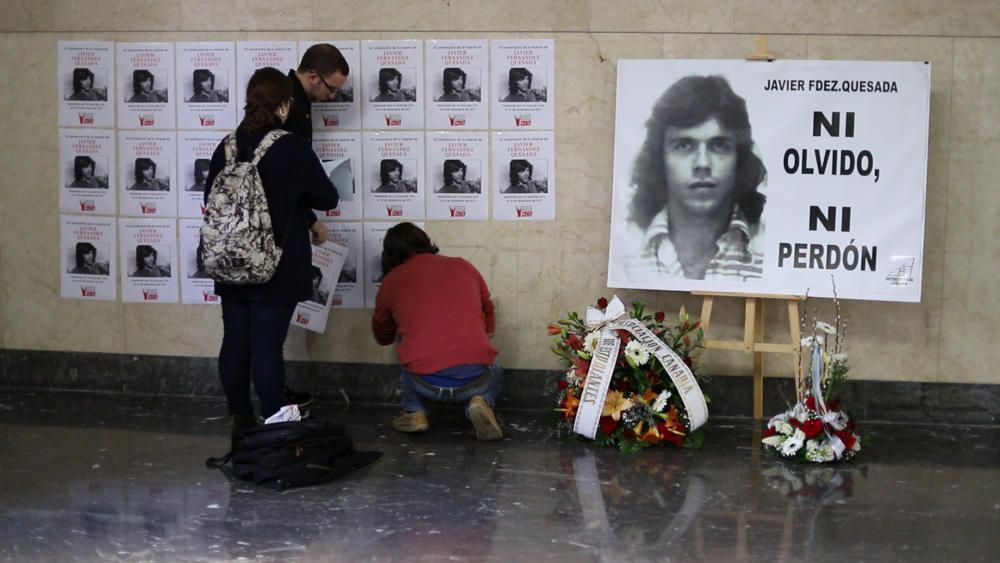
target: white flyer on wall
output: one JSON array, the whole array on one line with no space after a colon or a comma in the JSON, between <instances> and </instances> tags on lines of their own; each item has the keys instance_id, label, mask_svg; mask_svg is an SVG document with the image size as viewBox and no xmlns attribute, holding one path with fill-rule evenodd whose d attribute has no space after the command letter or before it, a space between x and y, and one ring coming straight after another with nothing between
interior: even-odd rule
<instances>
[{"instance_id":1,"label":"white flyer on wall","mask_svg":"<svg viewBox=\"0 0 1000 563\"><path fill-rule=\"evenodd\" d=\"M324 222L330 233L331 242L347 248L348 251L330 301L330 308L355 309L361 309L365 307L364 291L364 262L362 258L364 256L362 226L361 222Z\"/></svg>"},{"instance_id":2,"label":"white flyer on wall","mask_svg":"<svg viewBox=\"0 0 1000 563\"><path fill-rule=\"evenodd\" d=\"M318 43L327 43L336 47L344 57L348 64L350 71L344 84L338 88L331 101L312 102L311 107L313 132L352 129L361 129L361 98L356 95L361 74L360 63L360 42L355 40L351 41L328 40L330 41L308 41L298 42L300 56L304 56L307 49Z\"/></svg>"},{"instance_id":3,"label":"white flyer on wall","mask_svg":"<svg viewBox=\"0 0 1000 563\"><path fill-rule=\"evenodd\" d=\"M312 295L308 300L298 303L291 320L291 325L298 326L317 333L324 333L329 315L330 303L342 266L348 253L348 248L329 241L319 245L311 245L312 251Z\"/></svg>"},{"instance_id":4,"label":"white flyer on wall","mask_svg":"<svg viewBox=\"0 0 1000 563\"><path fill-rule=\"evenodd\" d=\"M230 130L236 128L238 112L233 92L236 79L236 63L234 42L183 42L176 44L177 72L175 80L178 109L178 129L203 130L207 129Z\"/></svg>"},{"instance_id":5,"label":"white flyer on wall","mask_svg":"<svg viewBox=\"0 0 1000 563\"><path fill-rule=\"evenodd\" d=\"M60 211L64 213L74 213L88 215L114 215L116 210L115 197L115 162L116 150L114 130L80 129L60 129L59 151L60 183Z\"/></svg>"},{"instance_id":6,"label":"white flyer on wall","mask_svg":"<svg viewBox=\"0 0 1000 563\"><path fill-rule=\"evenodd\" d=\"M117 43L118 129L174 129L176 122L175 100L176 88L172 83L175 73L173 43Z\"/></svg>"},{"instance_id":7,"label":"white flyer on wall","mask_svg":"<svg viewBox=\"0 0 1000 563\"><path fill-rule=\"evenodd\" d=\"M426 187L419 185L423 182L424 132L364 132L364 215L366 219L384 219L395 220L424 219Z\"/></svg>"},{"instance_id":8,"label":"white flyer on wall","mask_svg":"<svg viewBox=\"0 0 1000 563\"><path fill-rule=\"evenodd\" d=\"M119 131L119 148L120 154L119 171L120 215L125 216L154 217L175 217L177 212L176 179L176 132L166 132Z\"/></svg>"},{"instance_id":9,"label":"white flyer on wall","mask_svg":"<svg viewBox=\"0 0 1000 563\"><path fill-rule=\"evenodd\" d=\"M529 39L492 40L492 60L491 64L492 84L492 129L554 129L554 94L555 78L554 41L550 39L531 40Z\"/></svg>"},{"instance_id":10,"label":"white flyer on wall","mask_svg":"<svg viewBox=\"0 0 1000 563\"><path fill-rule=\"evenodd\" d=\"M220 297L214 293L214 282L205 271L198 252L201 239L200 230L202 223L201 219L179 219L180 263L181 302L185 304L220 304Z\"/></svg>"},{"instance_id":11,"label":"white flyer on wall","mask_svg":"<svg viewBox=\"0 0 1000 563\"><path fill-rule=\"evenodd\" d=\"M369 40L362 43L362 91L365 101L363 108L363 129L422 129L424 125L423 116L423 91L421 84L423 77L423 42L419 40Z\"/></svg>"},{"instance_id":12,"label":"white flyer on wall","mask_svg":"<svg viewBox=\"0 0 1000 563\"><path fill-rule=\"evenodd\" d=\"M493 164L494 174L493 219L498 220L555 220L555 158L553 133L546 131L495 132L493 140Z\"/></svg>"},{"instance_id":13,"label":"white flyer on wall","mask_svg":"<svg viewBox=\"0 0 1000 563\"><path fill-rule=\"evenodd\" d=\"M317 216L345 220L361 220L363 203L361 179L355 173L361 171L362 155L361 132L319 132L314 134L312 146L338 193L339 199L338 206L331 210L316 210Z\"/></svg>"},{"instance_id":14,"label":"white flyer on wall","mask_svg":"<svg viewBox=\"0 0 1000 563\"><path fill-rule=\"evenodd\" d=\"M58 122L60 127L80 127L113 128L115 124L115 107L112 101L115 90L114 42L106 41L58 41Z\"/></svg>"},{"instance_id":15,"label":"white flyer on wall","mask_svg":"<svg viewBox=\"0 0 1000 563\"><path fill-rule=\"evenodd\" d=\"M426 47L425 102L427 114L427 128L453 130L488 129L490 89L488 40L460 39L456 40L427 40Z\"/></svg>"},{"instance_id":16,"label":"white flyer on wall","mask_svg":"<svg viewBox=\"0 0 1000 563\"><path fill-rule=\"evenodd\" d=\"M176 221L172 219L156 219L123 218L119 220L119 239L121 266L122 296L124 302L151 303L179 303L176 260L177 254L177 242Z\"/></svg>"},{"instance_id":17,"label":"white flyer on wall","mask_svg":"<svg viewBox=\"0 0 1000 563\"><path fill-rule=\"evenodd\" d=\"M177 173L178 215L182 217L202 217L204 205L204 194L206 187L206 182L213 154L217 147L228 133L224 131L182 132L178 133L177 151L178 169Z\"/></svg>"},{"instance_id":18,"label":"white flyer on wall","mask_svg":"<svg viewBox=\"0 0 1000 563\"><path fill-rule=\"evenodd\" d=\"M428 220L485 220L489 218L488 172L489 142L487 132L464 132L440 131L427 133L427 156L425 184L428 188L426 208Z\"/></svg>"},{"instance_id":19,"label":"white flyer on wall","mask_svg":"<svg viewBox=\"0 0 1000 563\"><path fill-rule=\"evenodd\" d=\"M365 285L365 308L374 308L376 296L383 277L381 257L384 237L388 230L400 222L372 222L364 224L364 255L363 259L366 272L364 277ZM424 230L424 222L412 222L417 226Z\"/></svg>"},{"instance_id":20,"label":"white flyer on wall","mask_svg":"<svg viewBox=\"0 0 1000 563\"><path fill-rule=\"evenodd\" d=\"M115 218L60 215L60 293L62 298L89 300L115 300L117 296L117 280L113 273L116 267L115 254Z\"/></svg>"},{"instance_id":21,"label":"white flyer on wall","mask_svg":"<svg viewBox=\"0 0 1000 563\"><path fill-rule=\"evenodd\" d=\"M250 78L257 69L268 67L273 67L286 74L292 69L297 68L299 61L297 43L293 41L248 41L237 43L237 72L236 95L238 114L241 118L245 101L246 89Z\"/></svg>"}]
</instances>

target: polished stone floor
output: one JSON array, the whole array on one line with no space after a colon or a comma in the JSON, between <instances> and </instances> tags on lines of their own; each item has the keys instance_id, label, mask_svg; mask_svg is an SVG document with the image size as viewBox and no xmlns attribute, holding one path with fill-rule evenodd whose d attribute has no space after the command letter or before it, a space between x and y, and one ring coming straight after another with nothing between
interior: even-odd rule
<instances>
[{"instance_id":1,"label":"polished stone floor","mask_svg":"<svg viewBox=\"0 0 1000 563\"><path fill-rule=\"evenodd\" d=\"M316 416L344 418L360 448L384 450L384 458L371 467L323 486L277 492L229 482L221 472L204 468L203 460L226 449L228 422L220 400L0 391L0 561L929 561L995 561L1000 547L1000 428L864 424L873 444L851 465L799 467L761 456L750 420L711 420L707 446L698 452L661 449L627 456L552 437L545 412L501 412L507 437L499 442L477 442L459 410L434 411L430 433L414 436L396 434L387 424L395 410L381 407L320 403Z\"/></svg>"}]
</instances>

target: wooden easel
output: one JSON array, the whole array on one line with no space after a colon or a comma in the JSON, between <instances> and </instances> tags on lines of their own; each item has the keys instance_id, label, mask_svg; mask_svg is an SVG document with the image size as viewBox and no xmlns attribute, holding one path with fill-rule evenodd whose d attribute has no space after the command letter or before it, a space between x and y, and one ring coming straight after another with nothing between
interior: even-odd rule
<instances>
[{"instance_id":1,"label":"wooden easel","mask_svg":"<svg viewBox=\"0 0 1000 563\"><path fill-rule=\"evenodd\" d=\"M707 292L694 291L691 295L702 296L703 300L700 323L705 335L705 349L738 350L753 354L753 418L760 419L763 415L763 397L764 353L798 354L801 338L799 308L799 303L804 300L805 296ZM745 299L744 335L742 340L713 340L708 338L715 297L731 297ZM789 341L785 343L771 343L763 341L764 331L764 300L780 300L786 302L789 326ZM795 366L795 382L801 379L801 364L796 356L793 362Z\"/></svg>"}]
</instances>

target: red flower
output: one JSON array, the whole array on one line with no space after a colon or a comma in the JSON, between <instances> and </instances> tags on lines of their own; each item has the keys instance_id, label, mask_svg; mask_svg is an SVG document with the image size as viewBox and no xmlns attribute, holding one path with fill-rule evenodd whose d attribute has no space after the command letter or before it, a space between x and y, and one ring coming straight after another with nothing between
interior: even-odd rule
<instances>
[{"instance_id":1,"label":"red flower","mask_svg":"<svg viewBox=\"0 0 1000 563\"><path fill-rule=\"evenodd\" d=\"M835 433L837 437L841 439L844 444L846 450L850 450L854 445L856 441L855 437L851 431L846 429L836 431Z\"/></svg>"},{"instance_id":2,"label":"red flower","mask_svg":"<svg viewBox=\"0 0 1000 563\"><path fill-rule=\"evenodd\" d=\"M833 411L838 411L839 409L839 401L837 400L831 400L826 403L827 407L828 410Z\"/></svg>"},{"instance_id":3,"label":"red flower","mask_svg":"<svg viewBox=\"0 0 1000 563\"><path fill-rule=\"evenodd\" d=\"M636 433L631 429L626 429L624 432L624 437L629 440L634 440L636 437Z\"/></svg>"},{"instance_id":4,"label":"red flower","mask_svg":"<svg viewBox=\"0 0 1000 563\"><path fill-rule=\"evenodd\" d=\"M800 429L802 427L802 423L796 418L793 417L789 418L788 423L794 428Z\"/></svg>"},{"instance_id":5,"label":"red flower","mask_svg":"<svg viewBox=\"0 0 1000 563\"><path fill-rule=\"evenodd\" d=\"M682 446L684 440L684 436L668 430L665 423L661 422L656 425L661 439L671 443L678 447Z\"/></svg>"},{"instance_id":6,"label":"red flower","mask_svg":"<svg viewBox=\"0 0 1000 563\"><path fill-rule=\"evenodd\" d=\"M564 389L568 388L568 382L564 379L562 379L558 381L558 386L560 389Z\"/></svg>"},{"instance_id":7,"label":"red flower","mask_svg":"<svg viewBox=\"0 0 1000 563\"><path fill-rule=\"evenodd\" d=\"M817 419L811 419L801 424L801 428L807 439L812 438L823 432L823 424L821 420Z\"/></svg>"},{"instance_id":8,"label":"red flower","mask_svg":"<svg viewBox=\"0 0 1000 563\"><path fill-rule=\"evenodd\" d=\"M590 362L582 359L576 356L572 356L572 361L575 370L578 375L583 376L580 374L586 374L589 372Z\"/></svg>"},{"instance_id":9,"label":"red flower","mask_svg":"<svg viewBox=\"0 0 1000 563\"><path fill-rule=\"evenodd\" d=\"M547 325L548 334L551 335L556 335L561 333L562 329L561 327L555 324L551 323Z\"/></svg>"},{"instance_id":10,"label":"red flower","mask_svg":"<svg viewBox=\"0 0 1000 563\"><path fill-rule=\"evenodd\" d=\"M578 335L574 334L570 334L566 340L566 344L571 348L575 350L582 350L584 347L584 343L582 339Z\"/></svg>"},{"instance_id":11,"label":"red flower","mask_svg":"<svg viewBox=\"0 0 1000 563\"><path fill-rule=\"evenodd\" d=\"M661 381L659 376L655 370L648 370L646 374L649 381L650 387L658 385Z\"/></svg>"},{"instance_id":12,"label":"red flower","mask_svg":"<svg viewBox=\"0 0 1000 563\"><path fill-rule=\"evenodd\" d=\"M610 435L618 426L619 422L615 420L610 416L602 416L599 421L600 432L605 435Z\"/></svg>"},{"instance_id":13,"label":"red flower","mask_svg":"<svg viewBox=\"0 0 1000 563\"><path fill-rule=\"evenodd\" d=\"M765 427L764 432L763 430L762 438L767 438L776 434L777 434L777 430L775 428L771 427Z\"/></svg>"},{"instance_id":14,"label":"red flower","mask_svg":"<svg viewBox=\"0 0 1000 563\"><path fill-rule=\"evenodd\" d=\"M597 307L602 310L606 309L608 305L608 301L605 297L600 297L597 302Z\"/></svg>"},{"instance_id":15,"label":"red flower","mask_svg":"<svg viewBox=\"0 0 1000 563\"><path fill-rule=\"evenodd\" d=\"M816 410L816 403L815 399L812 395L808 395L806 400L805 405L809 410Z\"/></svg>"},{"instance_id":16,"label":"red flower","mask_svg":"<svg viewBox=\"0 0 1000 563\"><path fill-rule=\"evenodd\" d=\"M630 383L624 379L620 379L615 385L615 389L623 393L626 393L630 391Z\"/></svg>"},{"instance_id":17,"label":"red flower","mask_svg":"<svg viewBox=\"0 0 1000 563\"><path fill-rule=\"evenodd\" d=\"M656 322L663 322L665 319L665 313L661 311L659 311L655 313L654 318Z\"/></svg>"},{"instance_id":18,"label":"red flower","mask_svg":"<svg viewBox=\"0 0 1000 563\"><path fill-rule=\"evenodd\" d=\"M683 361L689 368L693 367L693 363L692 359L688 356L683 357Z\"/></svg>"},{"instance_id":19,"label":"red flower","mask_svg":"<svg viewBox=\"0 0 1000 563\"><path fill-rule=\"evenodd\" d=\"M620 347L621 346L620 350L624 351L625 346L633 339L630 333L624 330L618 330L618 335L621 341Z\"/></svg>"}]
</instances>

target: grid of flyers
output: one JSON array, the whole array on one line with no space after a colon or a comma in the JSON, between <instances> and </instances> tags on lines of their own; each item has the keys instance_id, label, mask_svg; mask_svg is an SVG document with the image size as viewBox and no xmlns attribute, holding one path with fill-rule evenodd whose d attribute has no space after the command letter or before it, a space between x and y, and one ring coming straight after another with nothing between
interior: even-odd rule
<instances>
[{"instance_id":1,"label":"grid of flyers","mask_svg":"<svg viewBox=\"0 0 1000 563\"><path fill-rule=\"evenodd\" d=\"M324 41L339 47L352 70L334 100L312 104L313 147L341 198L337 209L316 211L333 235L330 244L314 247L314 298L300 304L292 323L321 332L329 308L372 308L380 277L381 236L398 221L552 220L555 216L554 111L554 42L550 40L461 40L406 40ZM317 41L132 43L93 41L58 41L58 91L61 282L61 297L90 300L118 300L119 280L123 302L217 304L214 285L200 266L197 253L206 177L214 149L236 125L246 85L256 68L295 69L303 53Z\"/></svg>"}]
</instances>

